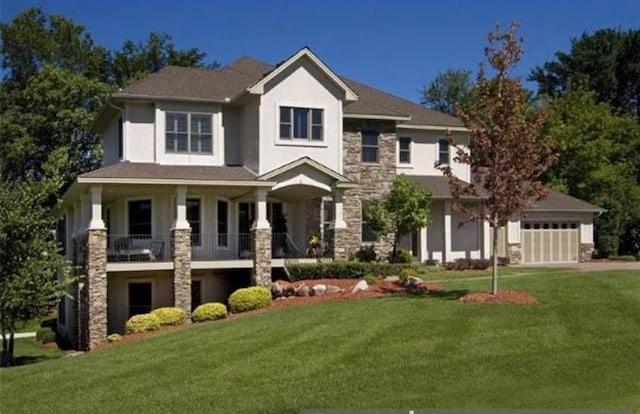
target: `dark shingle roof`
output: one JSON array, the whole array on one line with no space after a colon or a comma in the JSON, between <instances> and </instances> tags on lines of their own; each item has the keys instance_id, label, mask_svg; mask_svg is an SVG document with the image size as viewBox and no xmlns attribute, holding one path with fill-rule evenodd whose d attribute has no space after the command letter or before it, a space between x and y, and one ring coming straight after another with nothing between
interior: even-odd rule
<instances>
[{"instance_id":1,"label":"dark shingle roof","mask_svg":"<svg viewBox=\"0 0 640 414\"><path fill-rule=\"evenodd\" d=\"M537 202L525 211L564 211L587 212L597 212L604 211L604 209L577 198L568 195L554 190L548 189L548 194L546 198ZM447 178L443 176L407 176L410 182L419 187L430 191L433 199L450 199L452 196ZM481 199L485 189L480 189Z\"/></svg>"},{"instance_id":2,"label":"dark shingle roof","mask_svg":"<svg viewBox=\"0 0 640 414\"><path fill-rule=\"evenodd\" d=\"M121 162L80 175L78 179L103 178L118 178L148 180L146 179L189 180L218 181L218 180L239 181L252 181L256 180L256 175L246 168L239 166L207 166L185 165L165 165L150 163Z\"/></svg>"},{"instance_id":3,"label":"dark shingle roof","mask_svg":"<svg viewBox=\"0 0 640 414\"><path fill-rule=\"evenodd\" d=\"M114 98L136 98L198 100L222 103L226 103L243 94L248 89L276 67L246 56L218 70L169 66L114 94ZM431 125L457 127L464 125L456 118L384 92L363 84L341 77L344 82L359 96L357 101L347 103L344 107L344 114L383 115L401 117L411 117L410 121L402 122L411 125Z\"/></svg>"}]
</instances>

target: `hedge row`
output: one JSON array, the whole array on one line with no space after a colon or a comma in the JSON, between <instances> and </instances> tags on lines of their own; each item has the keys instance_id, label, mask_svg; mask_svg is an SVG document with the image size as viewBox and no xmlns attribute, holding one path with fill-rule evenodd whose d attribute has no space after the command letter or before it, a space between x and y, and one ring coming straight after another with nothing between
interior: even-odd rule
<instances>
[{"instance_id":1,"label":"hedge row","mask_svg":"<svg viewBox=\"0 0 640 414\"><path fill-rule=\"evenodd\" d=\"M308 279L337 278L338 279L358 279L370 274L384 276L398 275L404 269L414 267L410 264L371 263L355 262L347 262L335 261L333 262L310 264L295 264L287 266L290 277L293 281Z\"/></svg>"}]
</instances>

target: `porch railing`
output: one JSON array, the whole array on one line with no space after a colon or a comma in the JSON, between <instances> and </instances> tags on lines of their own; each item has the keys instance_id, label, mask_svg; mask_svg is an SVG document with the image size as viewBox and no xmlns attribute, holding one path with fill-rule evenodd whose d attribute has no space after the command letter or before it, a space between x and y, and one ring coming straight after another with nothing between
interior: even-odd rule
<instances>
[{"instance_id":1,"label":"porch railing","mask_svg":"<svg viewBox=\"0 0 640 414\"><path fill-rule=\"evenodd\" d=\"M252 259L252 241L251 234L246 233L240 234L204 234L200 235L196 234L192 235L192 260L221 260Z\"/></svg>"},{"instance_id":2,"label":"porch railing","mask_svg":"<svg viewBox=\"0 0 640 414\"><path fill-rule=\"evenodd\" d=\"M273 233L272 236L272 258L299 258L305 256L305 252L298 248L298 247L289 236L288 234L284 233Z\"/></svg>"},{"instance_id":3,"label":"porch railing","mask_svg":"<svg viewBox=\"0 0 640 414\"><path fill-rule=\"evenodd\" d=\"M132 235L110 234L107 239L107 262L114 262L153 261L171 261L170 242L170 236Z\"/></svg>"}]
</instances>

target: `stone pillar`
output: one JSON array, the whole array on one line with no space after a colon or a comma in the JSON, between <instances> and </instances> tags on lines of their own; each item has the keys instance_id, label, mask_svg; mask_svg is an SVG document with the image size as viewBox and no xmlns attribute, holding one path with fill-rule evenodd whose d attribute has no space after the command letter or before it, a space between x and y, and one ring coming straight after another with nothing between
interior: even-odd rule
<instances>
[{"instance_id":1,"label":"stone pillar","mask_svg":"<svg viewBox=\"0 0 640 414\"><path fill-rule=\"evenodd\" d=\"M506 228L507 246L507 251L506 253L510 260L511 264L522 264L522 254L521 231L520 220L519 216L515 215L509 218Z\"/></svg>"},{"instance_id":2,"label":"stone pillar","mask_svg":"<svg viewBox=\"0 0 640 414\"><path fill-rule=\"evenodd\" d=\"M579 247L579 262L585 262L591 260L594 249L594 244L592 243L581 243Z\"/></svg>"},{"instance_id":3,"label":"stone pillar","mask_svg":"<svg viewBox=\"0 0 640 414\"><path fill-rule=\"evenodd\" d=\"M507 250L507 256L508 256L510 260L510 264L521 264L522 260L522 248L521 243L508 243Z\"/></svg>"},{"instance_id":4,"label":"stone pillar","mask_svg":"<svg viewBox=\"0 0 640 414\"><path fill-rule=\"evenodd\" d=\"M106 269L107 253L107 238L106 229L89 229L87 233L87 253L85 271L85 275L80 279L78 287L79 308L78 317L78 344L80 350L89 350L106 339L108 314L107 305L107 273Z\"/></svg>"},{"instance_id":5,"label":"stone pillar","mask_svg":"<svg viewBox=\"0 0 640 414\"><path fill-rule=\"evenodd\" d=\"M262 228L254 227L252 230L252 244L253 260L252 285L262 286L267 287L271 286L272 235L271 228Z\"/></svg>"},{"instance_id":6,"label":"stone pillar","mask_svg":"<svg viewBox=\"0 0 640 414\"><path fill-rule=\"evenodd\" d=\"M174 269L173 288L174 306L183 309L187 316L185 321L189 322L191 313L191 228L173 228L171 231L171 247Z\"/></svg>"},{"instance_id":7,"label":"stone pillar","mask_svg":"<svg viewBox=\"0 0 640 414\"><path fill-rule=\"evenodd\" d=\"M272 233L271 226L267 218L267 189L257 189L255 194L256 212L256 216L252 228L252 246L253 260L252 283L254 285L269 287L271 286L271 270L272 248Z\"/></svg>"},{"instance_id":8,"label":"stone pillar","mask_svg":"<svg viewBox=\"0 0 640 414\"><path fill-rule=\"evenodd\" d=\"M349 256L348 247L351 234L346 227L343 228L333 228L333 256L335 260L348 260Z\"/></svg>"}]
</instances>

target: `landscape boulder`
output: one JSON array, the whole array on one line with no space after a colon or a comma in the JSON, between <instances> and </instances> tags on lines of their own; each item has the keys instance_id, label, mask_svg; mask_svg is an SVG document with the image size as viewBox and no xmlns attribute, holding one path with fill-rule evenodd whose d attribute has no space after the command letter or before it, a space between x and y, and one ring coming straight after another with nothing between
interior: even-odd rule
<instances>
[{"instance_id":1,"label":"landscape boulder","mask_svg":"<svg viewBox=\"0 0 640 414\"><path fill-rule=\"evenodd\" d=\"M360 291L364 291L368 289L369 286L365 280L359 280L352 290L351 294L352 293L356 293Z\"/></svg>"},{"instance_id":2,"label":"landscape boulder","mask_svg":"<svg viewBox=\"0 0 640 414\"><path fill-rule=\"evenodd\" d=\"M401 280L402 279L398 276L388 276L383 279L383 283L399 283Z\"/></svg>"},{"instance_id":3,"label":"landscape boulder","mask_svg":"<svg viewBox=\"0 0 640 414\"><path fill-rule=\"evenodd\" d=\"M310 288L307 286L303 284L297 288L295 292L296 296L309 296Z\"/></svg>"},{"instance_id":4,"label":"landscape boulder","mask_svg":"<svg viewBox=\"0 0 640 414\"><path fill-rule=\"evenodd\" d=\"M324 295L327 291L327 286L323 284L317 284L312 287L310 293L313 296L319 296Z\"/></svg>"},{"instance_id":5,"label":"landscape boulder","mask_svg":"<svg viewBox=\"0 0 640 414\"><path fill-rule=\"evenodd\" d=\"M338 293L343 292L343 289L337 286L333 285L327 285L326 288L326 293Z\"/></svg>"}]
</instances>

